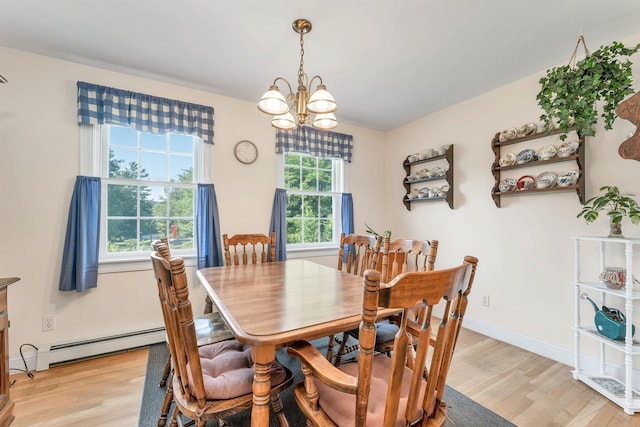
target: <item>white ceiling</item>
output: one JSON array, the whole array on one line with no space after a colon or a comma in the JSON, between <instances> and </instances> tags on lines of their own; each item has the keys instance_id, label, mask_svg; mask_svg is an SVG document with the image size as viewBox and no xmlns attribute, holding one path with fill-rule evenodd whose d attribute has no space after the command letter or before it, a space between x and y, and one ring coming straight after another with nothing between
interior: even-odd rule
<instances>
[{"instance_id":1,"label":"white ceiling","mask_svg":"<svg viewBox=\"0 0 640 427\"><path fill-rule=\"evenodd\" d=\"M456 103L553 66L567 63L580 34L584 34L590 49L640 33L640 0L231 0L0 0L0 45L109 69L150 77L249 101L257 101L275 78L280 75L295 85L299 60L299 41L290 24L297 18L308 18L314 27L305 38L304 70L311 76L319 74L339 104L337 120L375 129L389 130ZM0 73L10 81L21 78L2 71L0 57Z\"/></svg>"}]
</instances>

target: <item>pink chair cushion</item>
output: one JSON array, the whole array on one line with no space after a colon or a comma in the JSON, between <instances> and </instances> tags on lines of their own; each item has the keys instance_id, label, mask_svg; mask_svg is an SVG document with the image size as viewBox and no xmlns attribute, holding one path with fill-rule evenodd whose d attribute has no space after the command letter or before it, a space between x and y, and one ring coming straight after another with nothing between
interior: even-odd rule
<instances>
[{"instance_id":1,"label":"pink chair cushion","mask_svg":"<svg viewBox=\"0 0 640 427\"><path fill-rule=\"evenodd\" d=\"M368 401L366 427L378 427L383 425L387 387L390 376L392 359L383 355L379 355L374 358L372 369L371 388ZM356 396L336 390L317 380L315 381L319 394L319 402L323 410L336 425L343 427L354 426ZM412 371L405 367L398 412L395 427L405 427L404 415L407 403ZM338 368L351 376L357 376L358 363L347 363ZM424 380L418 400L418 409L413 419L415 420L422 416L423 411L420 407L423 400L425 386Z\"/></svg>"},{"instance_id":2,"label":"pink chair cushion","mask_svg":"<svg viewBox=\"0 0 640 427\"><path fill-rule=\"evenodd\" d=\"M199 347L199 352L206 398L210 400L232 398L251 393L254 373L253 364L250 353L251 347L241 343L234 339ZM271 382L272 386L282 383L286 376L286 371L280 363L275 359L271 366ZM189 381L193 383L190 369L189 371Z\"/></svg>"}]
</instances>

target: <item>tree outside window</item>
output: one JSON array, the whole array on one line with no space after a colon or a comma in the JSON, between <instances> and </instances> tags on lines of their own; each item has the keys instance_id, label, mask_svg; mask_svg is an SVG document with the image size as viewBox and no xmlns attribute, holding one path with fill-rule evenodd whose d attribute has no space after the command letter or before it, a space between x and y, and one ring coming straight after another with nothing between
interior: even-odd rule
<instances>
[{"instance_id":1,"label":"tree outside window","mask_svg":"<svg viewBox=\"0 0 640 427\"><path fill-rule=\"evenodd\" d=\"M173 249L194 250L194 210L196 185L194 181L194 137L180 134L157 135L143 132L138 132L126 127L109 125L107 133L109 158L107 176L103 178L106 183L106 215L105 230L107 254L142 252L150 250L152 240L167 236Z\"/></svg>"},{"instance_id":2,"label":"tree outside window","mask_svg":"<svg viewBox=\"0 0 640 427\"><path fill-rule=\"evenodd\" d=\"M339 194L336 190L338 185L336 177L336 166L337 160L313 157L306 155L291 153L285 153L284 158L284 178L287 195L286 223L287 229L287 244L324 244L331 243L335 240L337 200Z\"/></svg>"}]
</instances>

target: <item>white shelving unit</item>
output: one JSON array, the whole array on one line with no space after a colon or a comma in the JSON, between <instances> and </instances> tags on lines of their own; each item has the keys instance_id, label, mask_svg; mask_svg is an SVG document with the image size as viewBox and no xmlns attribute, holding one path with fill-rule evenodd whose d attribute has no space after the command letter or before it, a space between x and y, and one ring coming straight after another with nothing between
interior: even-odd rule
<instances>
[{"instance_id":1,"label":"white shelving unit","mask_svg":"<svg viewBox=\"0 0 640 427\"><path fill-rule=\"evenodd\" d=\"M640 245L640 239L630 238L617 238L586 236L575 236L574 242L575 277L573 282L575 294L575 359L573 375L576 380L580 380L623 408L625 412L630 415L640 411L640 388L633 380L634 356L640 355L640 343L632 339L633 312L634 300L640 300L640 289L634 288L633 271L634 246ZM627 272L625 288L616 291L599 282L597 277L589 277L589 282L581 278L581 252L587 241L599 249L599 272L606 266L606 247L611 246L615 250L624 250L625 267ZM581 316L580 294L588 290L597 291L601 305L607 305L607 297L609 297L611 306L618 307L623 303L626 320L626 332L624 341L611 340L596 331L592 315ZM599 366L594 370L585 370L581 365L581 340L594 340L599 348ZM608 352L618 352L624 356L624 373L607 361Z\"/></svg>"}]
</instances>

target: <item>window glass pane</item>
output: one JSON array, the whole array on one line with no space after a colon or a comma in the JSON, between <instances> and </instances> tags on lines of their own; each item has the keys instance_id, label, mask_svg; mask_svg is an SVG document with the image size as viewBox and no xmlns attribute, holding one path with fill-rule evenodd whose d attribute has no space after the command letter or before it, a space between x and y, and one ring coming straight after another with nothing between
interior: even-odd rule
<instances>
[{"instance_id":1,"label":"window glass pane","mask_svg":"<svg viewBox=\"0 0 640 427\"><path fill-rule=\"evenodd\" d=\"M107 252L113 253L124 252L133 252L138 250L137 245L137 220L133 219L109 219L107 222Z\"/></svg>"},{"instance_id":2,"label":"window glass pane","mask_svg":"<svg viewBox=\"0 0 640 427\"><path fill-rule=\"evenodd\" d=\"M330 218L332 214L333 210L333 197L331 196L321 196L319 201L320 202L319 211L319 217L322 218Z\"/></svg>"},{"instance_id":3,"label":"window glass pane","mask_svg":"<svg viewBox=\"0 0 640 427\"><path fill-rule=\"evenodd\" d=\"M193 136L189 135L179 134L170 134L170 152L193 154L194 150Z\"/></svg>"},{"instance_id":4,"label":"window glass pane","mask_svg":"<svg viewBox=\"0 0 640 427\"><path fill-rule=\"evenodd\" d=\"M287 166L285 169L285 189L293 189L298 190L301 188L300 169L296 167L291 167Z\"/></svg>"},{"instance_id":5,"label":"window glass pane","mask_svg":"<svg viewBox=\"0 0 640 427\"><path fill-rule=\"evenodd\" d=\"M173 249L194 249L194 225L193 220L175 220L171 221L170 230L170 243Z\"/></svg>"},{"instance_id":6,"label":"window glass pane","mask_svg":"<svg viewBox=\"0 0 640 427\"><path fill-rule=\"evenodd\" d=\"M302 156L301 158L302 166L311 167L311 168L315 168L317 164L317 159L313 157L307 156Z\"/></svg>"},{"instance_id":7,"label":"window glass pane","mask_svg":"<svg viewBox=\"0 0 640 427\"><path fill-rule=\"evenodd\" d=\"M285 164L289 166L290 165L296 166L300 165L300 160L301 156L293 154L286 154L284 155L285 159Z\"/></svg>"},{"instance_id":8,"label":"window glass pane","mask_svg":"<svg viewBox=\"0 0 640 427\"><path fill-rule=\"evenodd\" d=\"M318 242L318 228L319 224L318 220L304 220L304 243L313 243Z\"/></svg>"},{"instance_id":9,"label":"window glass pane","mask_svg":"<svg viewBox=\"0 0 640 427\"><path fill-rule=\"evenodd\" d=\"M166 151L166 135L154 134L146 132L140 132L140 144L141 148L146 149L150 149Z\"/></svg>"},{"instance_id":10,"label":"window glass pane","mask_svg":"<svg viewBox=\"0 0 640 427\"><path fill-rule=\"evenodd\" d=\"M301 189L308 191L313 191L317 190L317 171L314 169L302 169L302 182Z\"/></svg>"},{"instance_id":11,"label":"window glass pane","mask_svg":"<svg viewBox=\"0 0 640 427\"><path fill-rule=\"evenodd\" d=\"M194 190L191 188L174 188L170 187L168 190L169 207L170 217L193 217L194 203Z\"/></svg>"},{"instance_id":12,"label":"window glass pane","mask_svg":"<svg viewBox=\"0 0 640 427\"><path fill-rule=\"evenodd\" d=\"M109 178L132 179L137 179L138 177L137 150L126 149L122 148L111 148L109 151Z\"/></svg>"},{"instance_id":13,"label":"window glass pane","mask_svg":"<svg viewBox=\"0 0 640 427\"><path fill-rule=\"evenodd\" d=\"M140 244L140 250L150 250L152 241L160 238L166 236L166 220L146 219L140 219L140 232L139 236Z\"/></svg>"},{"instance_id":14,"label":"window glass pane","mask_svg":"<svg viewBox=\"0 0 640 427\"><path fill-rule=\"evenodd\" d=\"M176 155L170 155L170 181L175 182L193 182L193 157L188 156Z\"/></svg>"},{"instance_id":15,"label":"window glass pane","mask_svg":"<svg viewBox=\"0 0 640 427\"><path fill-rule=\"evenodd\" d=\"M323 169L327 169L331 170L332 169L333 161L330 159L318 159L318 167Z\"/></svg>"},{"instance_id":16,"label":"window glass pane","mask_svg":"<svg viewBox=\"0 0 640 427\"><path fill-rule=\"evenodd\" d=\"M329 169L329 171L325 170L319 170L318 173L318 190L321 191L325 191L330 192L332 189L332 173Z\"/></svg>"},{"instance_id":17,"label":"window glass pane","mask_svg":"<svg viewBox=\"0 0 640 427\"><path fill-rule=\"evenodd\" d=\"M167 217L168 213L166 189L164 186L145 186L141 188L141 201L140 199L141 211L140 216L144 217L165 218Z\"/></svg>"},{"instance_id":18,"label":"window glass pane","mask_svg":"<svg viewBox=\"0 0 640 427\"><path fill-rule=\"evenodd\" d=\"M301 216L302 208L302 196L297 194L292 194L288 196L286 212L286 218L293 218ZM287 228L287 232L289 231Z\"/></svg>"},{"instance_id":19,"label":"window glass pane","mask_svg":"<svg viewBox=\"0 0 640 427\"><path fill-rule=\"evenodd\" d=\"M303 195L303 218L317 218L318 212L319 196L311 195Z\"/></svg>"},{"instance_id":20,"label":"window glass pane","mask_svg":"<svg viewBox=\"0 0 640 427\"><path fill-rule=\"evenodd\" d=\"M141 159L141 168L140 179L144 180L163 181L167 181L167 175L166 154L162 153L149 152L141 151L140 155Z\"/></svg>"},{"instance_id":21,"label":"window glass pane","mask_svg":"<svg viewBox=\"0 0 640 427\"><path fill-rule=\"evenodd\" d=\"M138 187L134 185L125 185L109 184L107 187L107 216L131 217L135 217L137 213Z\"/></svg>"},{"instance_id":22,"label":"window glass pane","mask_svg":"<svg viewBox=\"0 0 640 427\"><path fill-rule=\"evenodd\" d=\"M325 220L320 220L320 242L331 242L333 239L333 221L329 219Z\"/></svg>"},{"instance_id":23,"label":"window glass pane","mask_svg":"<svg viewBox=\"0 0 640 427\"><path fill-rule=\"evenodd\" d=\"M109 126L109 141L110 145L113 145L129 147L137 147L137 132L131 128L118 126Z\"/></svg>"},{"instance_id":24,"label":"window glass pane","mask_svg":"<svg viewBox=\"0 0 640 427\"><path fill-rule=\"evenodd\" d=\"M302 220L298 219L295 219L286 221L287 233L287 244L291 244L302 243Z\"/></svg>"}]
</instances>

